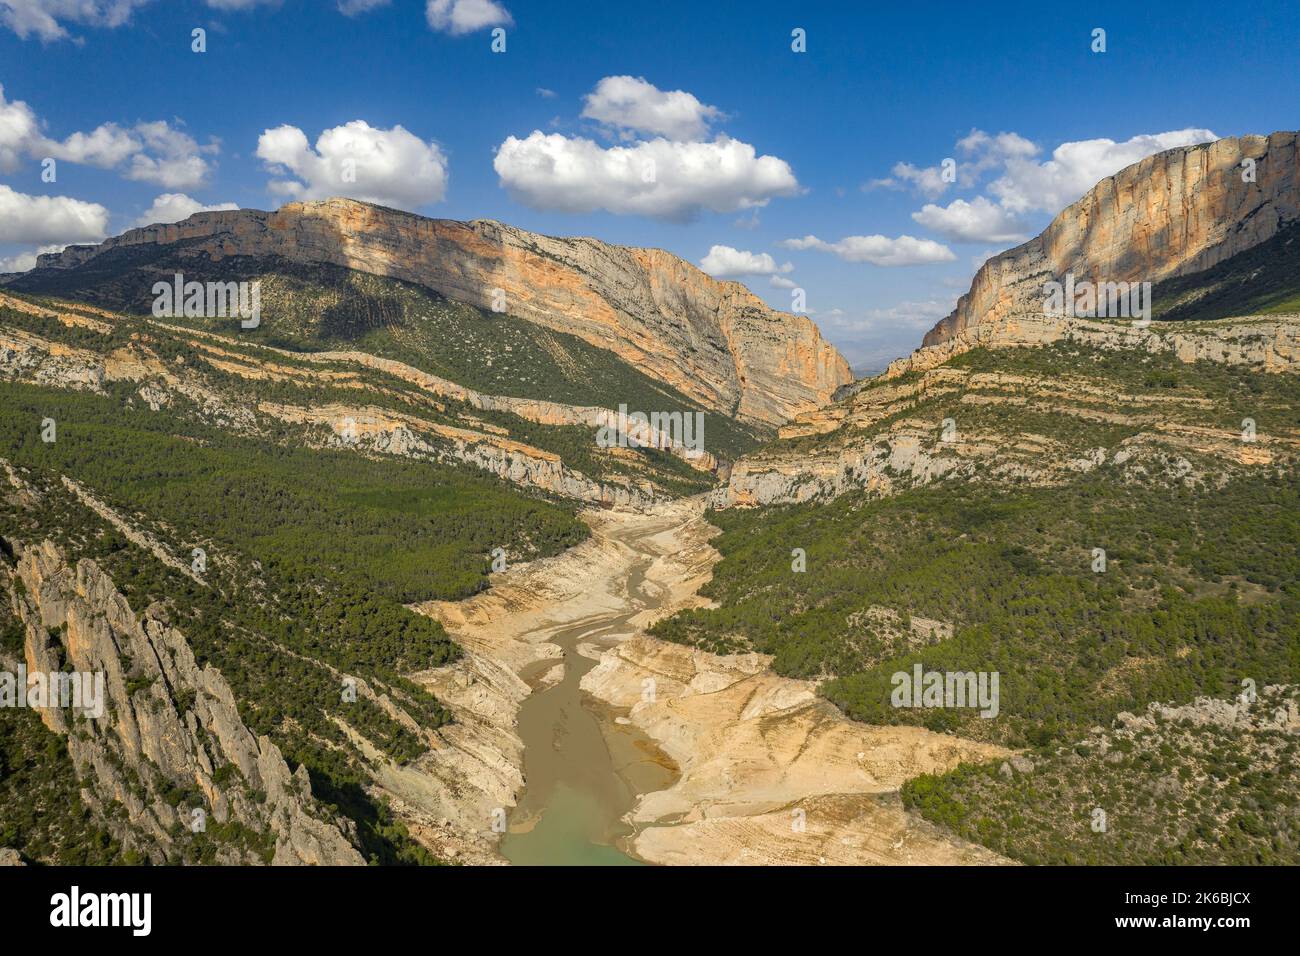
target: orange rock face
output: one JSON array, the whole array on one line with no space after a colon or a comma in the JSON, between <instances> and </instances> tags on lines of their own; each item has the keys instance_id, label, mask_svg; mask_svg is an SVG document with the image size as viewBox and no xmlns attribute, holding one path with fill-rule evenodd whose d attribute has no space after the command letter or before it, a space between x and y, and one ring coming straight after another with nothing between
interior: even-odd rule
<instances>
[{"instance_id":1,"label":"orange rock face","mask_svg":"<svg viewBox=\"0 0 1300 956\"><path fill-rule=\"evenodd\" d=\"M1043 311L1043 284L1071 272L1077 279L1098 282L1154 282L1207 269L1272 237L1282 225L1300 218L1300 153L1295 132L1280 132L1267 136L1244 136L1155 154L1101 181L1078 201L1061 212L1039 236L987 261L975 276L970 291L959 300L956 309L925 336L924 346L938 346L973 326ZM1254 160L1253 182L1244 175L1243 160Z\"/></svg>"},{"instance_id":2,"label":"orange rock face","mask_svg":"<svg viewBox=\"0 0 1300 956\"><path fill-rule=\"evenodd\" d=\"M251 210L197 214L180 223L134 229L97 247L76 247L40 259L39 267L71 267L115 246L190 241L186 254L276 256L299 262L326 263L418 283L454 299L504 311L602 347L709 408L757 423L778 424L826 402L837 388L853 379L847 362L807 317L775 312L739 283L718 281L663 250L614 246L589 238L553 239L496 222L436 220L350 200L335 200L290 204L273 213Z\"/></svg>"}]
</instances>

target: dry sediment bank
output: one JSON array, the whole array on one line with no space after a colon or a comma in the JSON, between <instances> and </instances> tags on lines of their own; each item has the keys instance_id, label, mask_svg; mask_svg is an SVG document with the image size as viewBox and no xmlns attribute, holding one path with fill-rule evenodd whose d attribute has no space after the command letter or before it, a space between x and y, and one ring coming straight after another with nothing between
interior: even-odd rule
<instances>
[{"instance_id":1,"label":"dry sediment bank","mask_svg":"<svg viewBox=\"0 0 1300 956\"><path fill-rule=\"evenodd\" d=\"M532 860L556 854L571 862L620 862L586 849L569 856L553 831L530 848L519 840L552 813L554 827L567 815L585 822L565 828L574 839L603 848L622 847L644 861L672 864L731 863L747 864L1002 863L994 853L958 840L904 811L896 791L910 776L949 768L964 759L994 759L1006 750L911 727L874 727L851 722L816 694L814 684L776 676L762 655L720 656L648 638L641 629L681 608L705 604L697 593L717 559L700 497L666 504L648 513L588 512L592 538L562 555L510 569L489 590L464 602L432 602L417 609L441 620L467 652L463 662L418 676L456 713L458 722L437 732L442 745L408 768L395 768L384 783L399 813L435 848L453 848L466 862L500 862L500 835L490 828L495 809L511 810L507 854ZM598 763L610 780L568 781L559 756L575 716L599 726L606 750L601 762L588 724L580 764ZM568 668L573 684L561 707L528 696L560 690ZM588 796L551 801L557 785L586 787ZM524 767L537 791L525 790ZM616 808L623 821L602 819Z\"/></svg>"}]
</instances>

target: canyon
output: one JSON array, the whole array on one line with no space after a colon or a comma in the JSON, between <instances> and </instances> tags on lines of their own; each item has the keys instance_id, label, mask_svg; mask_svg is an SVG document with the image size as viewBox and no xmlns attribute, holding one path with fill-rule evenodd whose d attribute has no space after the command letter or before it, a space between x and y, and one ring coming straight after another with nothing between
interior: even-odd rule
<instances>
[{"instance_id":1,"label":"canyon","mask_svg":"<svg viewBox=\"0 0 1300 956\"><path fill-rule=\"evenodd\" d=\"M457 858L486 862L495 843L516 862L813 865L1006 863L997 855L948 836L903 809L896 791L910 777L1009 754L1002 748L911 727L871 727L853 723L817 695L814 683L778 677L763 655L715 655L647 637L643 629L679 609L708 604L696 595L719 556L708 542L716 532L704 518L702 497L665 504L643 514L587 512L593 538L560 556L513 568L495 578L491 589L464 602L436 602L416 607L440 620L469 653L468 663L417 676L458 714L447 744L384 784L403 813L442 847L454 846ZM559 686L577 670L582 693L565 696L563 706L528 711L531 702ZM490 828L494 810L509 808L518 792L524 794L504 834Z\"/></svg>"},{"instance_id":2,"label":"canyon","mask_svg":"<svg viewBox=\"0 0 1300 956\"><path fill-rule=\"evenodd\" d=\"M1098 281L1149 281L1174 310L1211 298L1230 269L1274 276L1294 263L1300 154L1294 132L1167 150L1103 180L1031 241L987 260L952 313L878 377L854 381L843 358L806 317L775 312L737 283L715 281L667 252L537 235L494 221L433 220L343 198L287 205L276 211L209 212L46 256L0 293L0 377L20 388L92 395L131 417L165 412L196 427L195 447L219 432L262 442L272 456L296 450L459 467L508 484L520 502L559 502L588 534L557 554L498 567L472 597L400 599L425 627L436 621L460 650L449 662L358 683L359 694L414 743L406 750L350 718L329 717L365 766L354 783L435 859L473 864L1009 864L1013 859L928 820L903 800L909 782L962 767L1023 773L1022 743L852 718L827 696L834 669L778 672L777 655L748 650L720 653L646 632L679 612L719 608L700 594L723 557L713 546L719 527L746 510L849 503L856 509L937 485L971 497L988 488L1008 499L1101 476L1117 502L1129 488L1210 497L1232 485L1273 490L1300 462L1292 383L1300 369L1300 315L1280 307L1189 321L1118 322L1044 314L1042 286L1068 273ZM220 863L363 863L355 826L314 793L308 771L242 718L230 682L196 656L163 599L133 604L94 559L72 557L55 537L25 540L0 571L29 669L50 671L63 661L108 671L113 726L104 733L78 733L57 715L44 720L90 783L85 800L141 858L166 863L176 849L174 787L194 784L223 824L264 835L220 850ZM170 270L276 269L285 262L401 281L495 315L501 297L512 316L595 347L727 420L757 427L735 460L667 443L664 463L590 439L616 415L612 407L476 386L360 345L299 350L131 314L136 292ZM140 515L65 472L43 476L139 550L198 589L209 587L161 516ZM907 651L947 642L973 622L907 604L850 609L836 593L822 623L879 632ZM1194 585L1217 599L1261 600L1265 583L1212 571ZM1002 542L979 553L1038 582L1049 559ZM35 487L5 460L9 497L29 513ZM962 510L964 540L999 508ZM557 365L578 365L577 352L556 343ZM317 652L331 679L355 679ZM1268 246L1283 266L1248 258ZM451 718L427 720L429 700ZM308 574L290 563L265 574ZM479 554L456 571L475 575Z\"/></svg>"}]
</instances>

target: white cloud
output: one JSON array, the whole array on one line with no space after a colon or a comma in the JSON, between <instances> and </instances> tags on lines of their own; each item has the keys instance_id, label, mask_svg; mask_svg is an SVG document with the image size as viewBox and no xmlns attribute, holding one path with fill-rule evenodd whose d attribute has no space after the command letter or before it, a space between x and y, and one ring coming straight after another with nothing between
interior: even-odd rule
<instances>
[{"instance_id":1,"label":"white cloud","mask_svg":"<svg viewBox=\"0 0 1300 956\"><path fill-rule=\"evenodd\" d=\"M277 175L297 178L273 180L269 185L273 193L304 200L343 196L408 210L439 201L445 196L448 176L447 159L435 143L426 143L399 125L387 130L375 128L360 119L322 132L313 149L301 129L288 125L265 131L259 138L256 154Z\"/></svg>"},{"instance_id":2,"label":"white cloud","mask_svg":"<svg viewBox=\"0 0 1300 956\"><path fill-rule=\"evenodd\" d=\"M934 199L943 194L952 184L944 179L941 165L921 168L907 162L899 162L892 168L890 177L872 180L868 183L866 188L886 187L898 189L910 183L915 190L928 198Z\"/></svg>"},{"instance_id":3,"label":"white cloud","mask_svg":"<svg viewBox=\"0 0 1300 956\"><path fill-rule=\"evenodd\" d=\"M204 0L209 7L220 10L241 11L264 5L278 5L282 0Z\"/></svg>"},{"instance_id":4,"label":"white cloud","mask_svg":"<svg viewBox=\"0 0 1300 956\"><path fill-rule=\"evenodd\" d=\"M387 6L390 0L338 0L337 6L340 12L349 17L356 16L382 6Z\"/></svg>"},{"instance_id":5,"label":"white cloud","mask_svg":"<svg viewBox=\"0 0 1300 956\"><path fill-rule=\"evenodd\" d=\"M905 266L952 261L957 257L946 246L932 240L915 238L907 235L891 238L882 235L860 236L849 236L835 243L829 243L810 235L802 238L786 240L779 244L787 248L800 250L813 249L831 253L848 262L866 262L879 266Z\"/></svg>"},{"instance_id":6,"label":"white cloud","mask_svg":"<svg viewBox=\"0 0 1300 956\"><path fill-rule=\"evenodd\" d=\"M47 158L106 169L119 169L129 179L152 182L173 189L193 188L204 184L210 172L210 164L201 154L217 152L215 142L202 147L190 136L164 121L139 123L129 129L107 122L89 132L74 132L62 140L47 138L42 131L42 124L32 109L23 101L7 101L0 85L0 171L14 171L24 158L38 160Z\"/></svg>"},{"instance_id":7,"label":"white cloud","mask_svg":"<svg viewBox=\"0 0 1300 956\"><path fill-rule=\"evenodd\" d=\"M964 164L970 174L979 174L1013 159L1031 157L1038 154L1039 148L1030 140L1013 132L1003 132L992 134L973 128L967 136L958 141L957 148L969 158Z\"/></svg>"},{"instance_id":8,"label":"white cloud","mask_svg":"<svg viewBox=\"0 0 1300 956\"><path fill-rule=\"evenodd\" d=\"M687 222L705 210L720 212L755 211L776 197L796 195L802 190L789 164L776 156L759 155L753 146L720 133L707 140L709 124L723 117L722 112L684 91L663 92L641 78L608 75L585 97L583 115L617 131L622 143L607 148L588 138L535 130L525 138L509 136L497 149L494 165L502 186L516 200L538 210L586 213L602 210L617 214L638 214L673 222Z\"/></svg>"},{"instance_id":9,"label":"white cloud","mask_svg":"<svg viewBox=\"0 0 1300 956\"><path fill-rule=\"evenodd\" d=\"M11 257L0 259L0 274L25 272L35 268L38 256L42 254L61 252L66 246L61 243L42 246L35 250L23 252Z\"/></svg>"},{"instance_id":10,"label":"white cloud","mask_svg":"<svg viewBox=\"0 0 1300 956\"><path fill-rule=\"evenodd\" d=\"M173 223L181 221L198 212L235 210L239 208L237 204L227 203L212 205L205 205L187 195L178 193L166 193L158 196L149 208L135 222L136 226Z\"/></svg>"},{"instance_id":11,"label":"white cloud","mask_svg":"<svg viewBox=\"0 0 1300 956\"><path fill-rule=\"evenodd\" d=\"M769 280L771 286L782 289L795 289L797 285L794 281L779 275L772 275Z\"/></svg>"},{"instance_id":12,"label":"white cloud","mask_svg":"<svg viewBox=\"0 0 1300 956\"><path fill-rule=\"evenodd\" d=\"M152 0L0 0L0 21L23 39L34 35L46 43L69 36L64 22L85 26L114 28L128 21L135 8L142 6Z\"/></svg>"},{"instance_id":13,"label":"white cloud","mask_svg":"<svg viewBox=\"0 0 1300 956\"><path fill-rule=\"evenodd\" d=\"M101 205L60 196L31 196L17 192L8 186L0 184L0 241L22 243L66 243L100 241L107 234L108 210Z\"/></svg>"},{"instance_id":14,"label":"white cloud","mask_svg":"<svg viewBox=\"0 0 1300 956\"><path fill-rule=\"evenodd\" d=\"M779 273L787 273L793 270L793 265L789 263L778 266L772 256L766 253L754 253L723 245L713 245L706 256L700 261L700 267L703 271L716 278L729 278L749 276L775 275Z\"/></svg>"},{"instance_id":15,"label":"white cloud","mask_svg":"<svg viewBox=\"0 0 1300 956\"><path fill-rule=\"evenodd\" d=\"M538 87L536 90L537 95L545 99L550 99L556 97L556 92L548 88Z\"/></svg>"},{"instance_id":16,"label":"white cloud","mask_svg":"<svg viewBox=\"0 0 1300 956\"><path fill-rule=\"evenodd\" d=\"M199 153L217 151L214 144L201 148L191 136L170 126L164 121L137 124L135 131L143 140L145 148L131 157L131 164L125 175L132 180L150 182L169 189L185 189L204 185L209 173L209 164Z\"/></svg>"},{"instance_id":17,"label":"white cloud","mask_svg":"<svg viewBox=\"0 0 1300 956\"><path fill-rule=\"evenodd\" d=\"M1054 149L1051 160L1041 163L1030 157L1018 156L1007 160L1004 174L990 185L989 190L1009 212L1041 211L1054 215L1083 195L1099 181L1148 156L1168 149L1212 141L1218 137L1209 129L1190 129L1139 135L1119 143L1106 138L1064 143Z\"/></svg>"},{"instance_id":18,"label":"white cloud","mask_svg":"<svg viewBox=\"0 0 1300 956\"><path fill-rule=\"evenodd\" d=\"M864 325L869 327L885 326L893 329L900 326L928 330L934 323L948 315L956 305L956 297L949 298L934 298L918 301L905 301L886 308L873 308L866 311Z\"/></svg>"},{"instance_id":19,"label":"white cloud","mask_svg":"<svg viewBox=\"0 0 1300 956\"><path fill-rule=\"evenodd\" d=\"M124 162L142 149L141 140L131 132L113 123L106 123L87 133L75 132L60 142L39 138L31 144L35 152L43 152L54 159L103 168L112 168Z\"/></svg>"},{"instance_id":20,"label":"white cloud","mask_svg":"<svg viewBox=\"0 0 1300 956\"><path fill-rule=\"evenodd\" d=\"M29 106L23 101L6 101L4 94L4 87L0 84L0 171L11 172L17 169L24 156L32 156L32 144L39 142L41 138L39 121Z\"/></svg>"},{"instance_id":21,"label":"white cloud","mask_svg":"<svg viewBox=\"0 0 1300 956\"><path fill-rule=\"evenodd\" d=\"M454 35L462 35L497 25L511 26L514 22L508 10L493 0L428 0L426 7L426 19L432 29Z\"/></svg>"},{"instance_id":22,"label":"white cloud","mask_svg":"<svg viewBox=\"0 0 1300 956\"><path fill-rule=\"evenodd\" d=\"M680 90L668 92L660 90L643 78L624 75L604 77L586 97L582 116L627 131L633 131L678 141L697 141L707 138L710 123L723 118L722 112L715 107L704 104L691 93Z\"/></svg>"},{"instance_id":23,"label":"white cloud","mask_svg":"<svg viewBox=\"0 0 1300 956\"><path fill-rule=\"evenodd\" d=\"M714 142L672 142L661 137L629 146L603 148L589 139L534 132L524 139L509 136L499 148L493 164L502 184L516 200L538 210L584 213L602 209L617 214L639 214L672 221L687 221L703 209L728 213L765 205L772 197L796 195L800 187L788 163L776 157L757 155L753 146L720 135Z\"/></svg>"},{"instance_id":24,"label":"white cloud","mask_svg":"<svg viewBox=\"0 0 1300 956\"><path fill-rule=\"evenodd\" d=\"M1027 238L1023 225L1003 208L983 196L978 196L972 201L957 199L945 207L927 203L919 212L912 213L912 218L919 224L957 242L1019 242Z\"/></svg>"}]
</instances>

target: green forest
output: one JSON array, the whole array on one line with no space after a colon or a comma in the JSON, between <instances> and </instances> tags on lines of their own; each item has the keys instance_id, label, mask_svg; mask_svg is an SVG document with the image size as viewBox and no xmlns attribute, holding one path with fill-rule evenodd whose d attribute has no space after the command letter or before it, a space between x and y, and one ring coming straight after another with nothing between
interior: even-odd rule
<instances>
[{"instance_id":1,"label":"green forest","mask_svg":"<svg viewBox=\"0 0 1300 956\"><path fill-rule=\"evenodd\" d=\"M202 663L211 661L231 684L250 730L271 735L293 767L306 763L317 795L356 820L365 855L378 862L428 862L427 856L362 788L368 777L355 749L332 718L339 716L391 759L405 763L424 751L420 741L370 701L342 702L339 683L327 665L376 683L430 728L450 719L436 699L402 675L451 662L460 652L438 623L403 606L415 600L463 598L487 586L491 549L502 546L512 562L559 552L588 534L572 508L534 497L476 470L392 459L373 460L348 451L308 450L235 435L169 413L124 405L128 391L99 395L0 382L0 443L10 461L43 487L39 503L25 508L0 496L0 537L23 541L56 540L72 557L97 559L137 610L162 600ZM59 484L60 474L73 478L187 559L193 547L205 549L208 567L200 585L129 542ZM46 444L39 434L45 417L57 421L57 441Z\"/></svg>"}]
</instances>

